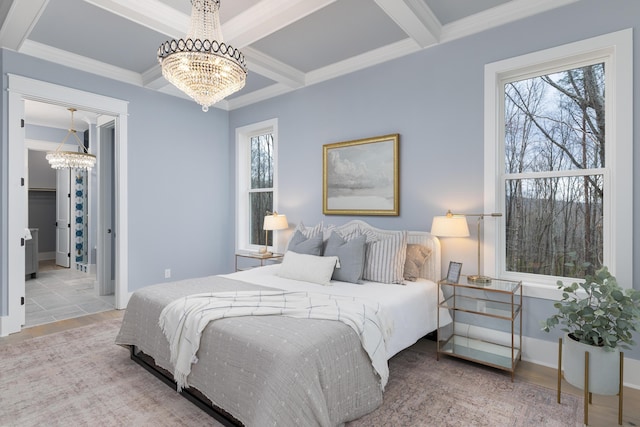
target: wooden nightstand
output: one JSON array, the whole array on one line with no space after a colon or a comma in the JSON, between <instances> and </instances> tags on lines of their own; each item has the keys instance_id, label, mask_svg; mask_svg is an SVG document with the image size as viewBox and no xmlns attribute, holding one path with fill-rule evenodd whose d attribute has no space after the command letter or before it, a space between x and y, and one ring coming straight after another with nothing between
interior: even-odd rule
<instances>
[{"instance_id":1,"label":"wooden nightstand","mask_svg":"<svg viewBox=\"0 0 640 427\"><path fill-rule=\"evenodd\" d=\"M235 271L240 271L261 266L264 266L273 263L280 263L284 255L283 254L275 253L265 255L257 252L245 251L239 251L235 253ZM244 258L259 261L259 264L246 267L244 266L239 267L238 262L239 258Z\"/></svg>"}]
</instances>

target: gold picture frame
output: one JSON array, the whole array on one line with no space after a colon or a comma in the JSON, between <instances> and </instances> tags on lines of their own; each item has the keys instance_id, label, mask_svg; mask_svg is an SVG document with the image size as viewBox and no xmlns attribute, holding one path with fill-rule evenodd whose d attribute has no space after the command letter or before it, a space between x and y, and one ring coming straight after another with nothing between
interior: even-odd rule
<instances>
[{"instance_id":1,"label":"gold picture frame","mask_svg":"<svg viewBox=\"0 0 640 427\"><path fill-rule=\"evenodd\" d=\"M323 215L356 215L399 216L399 133L369 138L323 145Z\"/></svg>"}]
</instances>

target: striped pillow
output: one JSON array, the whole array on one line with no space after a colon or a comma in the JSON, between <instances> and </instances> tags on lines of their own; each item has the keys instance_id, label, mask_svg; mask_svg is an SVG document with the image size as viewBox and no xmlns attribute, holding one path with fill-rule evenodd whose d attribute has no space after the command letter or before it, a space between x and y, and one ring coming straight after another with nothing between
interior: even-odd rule
<instances>
[{"instance_id":1,"label":"striped pillow","mask_svg":"<svg viewBox=\"0 0 640 427\"><path fill-rule=\"evenodd\" d=\"M317 224L313 227L309 227L305 226L303 222L301 220L300 223L299 223L294 231L299 231L307 238L312 238L320 234L322 234L323 230L323 223L322 221Z\"/></svg>"},{"instance_id":2,"label":"striped pillow","mask_svg":"<svg viewBox=\"0 0 640 427\"><path fill-rule=\"evenodd\" d=\"M368 242L366 245L365 263L363 275L364 280L386 283L402 284L404 268L406 257L407 235L406 231L402 231L390 236L382 234L378 240Z\"/></svg>"}]
</instances>

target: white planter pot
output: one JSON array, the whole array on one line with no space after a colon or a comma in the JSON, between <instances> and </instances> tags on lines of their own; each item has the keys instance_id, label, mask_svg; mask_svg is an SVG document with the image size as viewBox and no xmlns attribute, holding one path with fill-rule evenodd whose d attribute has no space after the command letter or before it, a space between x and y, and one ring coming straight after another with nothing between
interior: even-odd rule
<instances>
[{"instance_id":1,"label":"white planter pot","mask_svg":"<svg viewBox=\"0 0 640 427\"><path fill-rule=\"evenodd\" d=\"M620 375L620 351L618 347L615 351L606 351L601 347L584 344L574 340L565 334L563 340L564 345L563 354L563 363L564 377L568 383L584 391L585 355L585 351L589 352L589 391L596 394L609 395L615 395L619 393Z\"/></svg>"}]
</instances>

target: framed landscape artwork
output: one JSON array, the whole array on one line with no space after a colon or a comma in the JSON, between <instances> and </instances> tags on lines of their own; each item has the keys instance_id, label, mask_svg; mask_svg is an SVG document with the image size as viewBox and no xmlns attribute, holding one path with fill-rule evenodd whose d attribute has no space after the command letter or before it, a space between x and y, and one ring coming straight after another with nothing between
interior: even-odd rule
<instances>
[{"instance_id":1,"label":"framed landscape artwork","mask_svg":"<svg viewBox=\"0 0 640 427\"><path fill-rule=\"evenodd\" d=\"M323 145L323 213L327 215L382 215L395 216L399 215L399 133L371 138Z\"/></svg>"}]
</instances>

